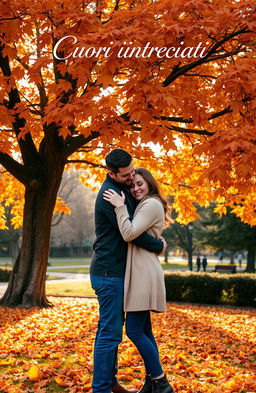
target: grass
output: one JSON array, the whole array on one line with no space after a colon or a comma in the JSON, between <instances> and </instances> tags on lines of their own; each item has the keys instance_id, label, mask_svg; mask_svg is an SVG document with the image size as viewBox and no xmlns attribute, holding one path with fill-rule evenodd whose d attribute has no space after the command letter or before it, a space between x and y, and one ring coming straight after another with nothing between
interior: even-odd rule
<instances>
[{"instance_id":1,"label":"grass","mask_svg":"<svg viewBox=\"0 0 256 393\"><path fill-rule=\"evenodd\" d=\"M61 282L61 281L57 283L46 282L46 290L47 296L53 295L68 296L95 296L94 292L92 289L89 281L77 281L75 280L71 282Z\"/></svg>"},{"instance_id":2,"label":"grass","mask_svg":"<svg viewBox=\"0 0 256 393\"><path fill-rule=\"evenodd\" d=\"M59 262L59 264L51 264L51 269L48 269L49 272L58 272L71 273L84 274L88 274L89 272L89 265L84 267L70 267L70 263L68 267L67 267ZM179 262L165 263L163 262L161 263L163 270L182 270L186 269L188 263L184 262ZM57 267L59 268L54 269L55 266L64 266L61 268Z\"/></svg>"},{"instance_id":3,"label":"grass","mask_svg":"<svg viewBox=\"0 0 256 393\"><path fill-rule=\"evenodd\" d=\"M88 274L89 272L89 265L88 267L81 268L83 267L78 268L74 267L75 268L70 267L66 267L55 269L48 269L48 272L52 272L61 273L59 272L68 273L84 274Z\"/></svg>"},{"instance_id":4,"label":"grass","mask_svg":"<svg viewBox=\"0 0 256 393\"><path fill-rule=\"evenodd\" d=\"M171 263L161 263L162 268L163 270L176 269L174 270L179 269L184 269L188 266L187 265L186 263L178 262L175 262Z\"/></svg>"},{"instance_id":5,"label":"grass","mask_svg":"<svg viewBox=\"0 0 256 393\"><path fill-rule=\"evenodd\" d=\"M51 266L55 266L74 265L89 265L91 261L91 258L89 257L71 258L51 258L50 256L49 261L51 265Z\"/></svg>"},{"instance_id":6,"label":"grass","mask_svg":"<svg viewBox=\"0 0 256 393\"><path fill-rule=\"evenodd\" d=\"M49 269L48 272L58 272L69 273L84 274L88 274L89 272L89 266L87 267L66 267L54 269L54 265L53 268ZM174 263L170 264L162 264L162 266L163 270L174 269L184 269L186 266L182 264Z\"/></svg>"}]
</instances>

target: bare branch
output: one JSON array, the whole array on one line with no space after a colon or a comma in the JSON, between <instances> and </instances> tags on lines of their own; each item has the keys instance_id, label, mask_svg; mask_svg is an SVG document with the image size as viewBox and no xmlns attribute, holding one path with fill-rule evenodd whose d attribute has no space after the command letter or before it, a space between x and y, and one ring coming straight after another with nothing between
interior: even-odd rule
<instances>
[{"instance_id":1,"label":"bare branch","mask_svg":"<svg viewBox=\"0 0 256 393\"><path fill-rule=\"evenodd\" d=\"M53 221L52 219L51 227L57 226L61 221L65 213L63 211L61 214L57 215L57 214L53 216Z\"/></svg>"},{"instance_id":2,"label":"bare branch","mask_svg":"<svg viewBox=\"0 0 256 393\"><path fill-rule=\"evenodd\" d=\"M67 164L72 163L85 163L93 167L107 169L106 166L99 164L94 163L87 160L81 160L75 159L73 160L67 160L66 162Z\"/></svg>"}]
</instances>

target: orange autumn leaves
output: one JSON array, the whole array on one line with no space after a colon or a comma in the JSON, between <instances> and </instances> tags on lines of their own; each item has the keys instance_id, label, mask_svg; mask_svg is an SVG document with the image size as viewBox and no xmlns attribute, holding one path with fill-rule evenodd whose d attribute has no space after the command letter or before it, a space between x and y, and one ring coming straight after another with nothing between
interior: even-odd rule
<instances>
[{"instance_id":1,"label":"orange autumn leaves","mask_svg":"<svg viewBox=\"0 0 256 393\"><path fill-rule=\"evenodd\" d=\"M76 393L90 390L93 366L92 361L93 342L97 324L97 302L93 299L67 299L53 298L55 307L51 309L40 309L20 310L1 309L0 376L0 392L23 393L27 392L44 393L59 391ZM204 307L192 305L181 305L169 304L167 314L153 314L153 325L164 369L178 393L225 393L238 392L243 393L256 392L255 364L256 352L256 310L231 309L218 307ZM138 352L125 336L119 350L119 378L123 384L137 388L141 386L144 376L144 368Z\"/></svg>"},{"instance_id":2,"label":"orange autumn leaves","mask_svg":"<svg viewBox=\"0 0 256 393\"><path fill-rule=\"evenodd\" d=\"M29 0L1 0L0 5L0 32L2 40L0 70L0 163L16 177L20 178L21 174L7 155L22 163L25 156L32 154L31 162L36 162L34 155L36 150L41 167L48 168L47 157L44 152L52 151L52 140L58 140L56 153L61 150L64 154L60 161L70 158L70 165L76 161L76 168L83 168L86 180L93 188L103 176L104 169L98 174L97 165L105 164L103 159L108 150L116 146L126 148L137 160L136 164L153 169L169 195L174 195L174 205L179 215L180 222L188 223L196 218L195 202L206 204L213 200L217 201L221 214L228 205L244 221L255 225L256 188L255 177L256 158L255 129L256 86L255 41L256 21L254 0L233 1L181 0L136 0L110 1L100 0L95 3L78 0L45 0L33 2ZM206 58L182 57L158 58L155 52L149 58L112 56L104 57L69 56L74 49L72 41L65 40L60 48L67 57L65 61L53 56L54 43L65 36L74 37L79 47L111 48L113 53L128 43L135 48L142 48L146 46L162 48L183 45L187 48L196 47L200 42L209 54ZM20 205L13 211L15 228L22 223L21 205L18 188L12 203ZM1 203L9 197L7 187L0 185ZM56 209L66 212L67 208L61 203ZM11 88L15 94L15 101L9 95ZM0 227L4 227L6 221L0 219ZM158 154L152 147L152 141L157 146ZM0 216L5 214L0 205Z\"/></svg>"}]
</instances>

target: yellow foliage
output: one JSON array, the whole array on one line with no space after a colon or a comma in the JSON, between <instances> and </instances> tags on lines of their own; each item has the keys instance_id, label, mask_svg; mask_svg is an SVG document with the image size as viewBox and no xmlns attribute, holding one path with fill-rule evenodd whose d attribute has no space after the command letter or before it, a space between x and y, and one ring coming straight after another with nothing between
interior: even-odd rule
<instances>
[{"instance_id":1,"label":"yellow foliage","mask_svg":"<svg viewBox=\"0 0 256 393\"><path fill-rule=\"evenodd\" d=\"M33 365L35 366L33 366L29 369L28 373L27 373L30 380L34 382L35 382L39 381L40 377L40 371L39 366Z\"/></svg>"},{"instance_id":2,"label":"yellow foliage","mask_svg":"<svg viewBox=\"0 0 256 393\"><path fill-rule=\"evenodd\" d=\"M56 202L56 204L54 210L54 214L55 212L67 214L71 214L71 209L66 205L65 201L61 200L58 196Z\"/></svg>"}]
</instances>

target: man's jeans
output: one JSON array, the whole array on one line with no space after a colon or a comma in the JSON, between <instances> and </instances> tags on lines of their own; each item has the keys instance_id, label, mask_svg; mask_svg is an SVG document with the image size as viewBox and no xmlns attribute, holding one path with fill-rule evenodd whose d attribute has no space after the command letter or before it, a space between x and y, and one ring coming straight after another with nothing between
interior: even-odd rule
<instances>
[{"instance_id":1,"label":"man's jeans","mask_svg":"<svg viewBox=\"0 0 256 393\"><path fill-rule=\"evenodd\" d=\"M94 349L94 369L92 386L93 390L93 393L108 393L111 391L111 387L117 383L116 375L117 371L117 352L119 343L122 341L122 331L124 320L123 304L124 286L124 278L118 277L101 276L91 275L91 285L97 295L99 304L99 316L98 329L95 340Z\"/></svg>"}]
</instances>

